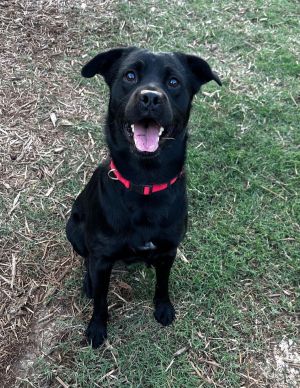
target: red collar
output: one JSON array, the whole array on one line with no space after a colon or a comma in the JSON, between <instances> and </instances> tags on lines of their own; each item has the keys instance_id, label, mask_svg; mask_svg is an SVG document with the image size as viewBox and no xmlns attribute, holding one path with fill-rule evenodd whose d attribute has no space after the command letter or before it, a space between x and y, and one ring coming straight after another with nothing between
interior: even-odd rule
<instances>
[{"instance_id":1,"label":"red collar","mask_svg":"<svg viewBox=\"0 0 300 388\"><path fill-rule=\"evenodd\" d=\"M131 182L122 176L118 170L117 169L112 159L110 162L110 169L108 173L110 178L113 179L120 181L127 189L131 190L143 195L149 195L153 193L167 189L170 185L172 185L183 175L183 171L178 175L173 178L173 179L166 183L159 184L145 185L138 185ZM114 177L110 176L111 173L113 173Z\"/></svg>"}]
</instances>

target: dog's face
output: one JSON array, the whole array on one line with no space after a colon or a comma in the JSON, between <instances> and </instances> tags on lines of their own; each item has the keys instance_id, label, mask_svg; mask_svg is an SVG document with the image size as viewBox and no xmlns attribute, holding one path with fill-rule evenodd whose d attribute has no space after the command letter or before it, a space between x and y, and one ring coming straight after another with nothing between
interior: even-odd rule
<instances>
[{"instance_id":1,"label":"dog's face","mask_svg":"<svg viewBox=\"0 0 300 388\"><path fill-rule=\"evenodd\" d=\"M83 77L91 77L97 74L101 74L110 88L109 124L113 124L114 133L110 134L116 146L124 146L129 148L140 157L154 157L163 149L168 140L178 138L186 129L193 97L204 83L214 80L221 86L221 82L218 77L204 60L198 57L179 53L161 53L155 54L146 50L132 47L115 49L99 54L83 67L82 72Z\"/></svg>"}]
</instances>

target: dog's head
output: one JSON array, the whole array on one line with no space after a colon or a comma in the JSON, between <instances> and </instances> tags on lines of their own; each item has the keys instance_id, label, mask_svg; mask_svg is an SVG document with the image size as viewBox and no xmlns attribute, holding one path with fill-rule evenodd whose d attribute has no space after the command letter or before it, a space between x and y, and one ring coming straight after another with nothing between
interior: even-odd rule
<instances>
[{"instance_id":1,"label":"dog's head","mask_svg":"<svg viewBox=\"0 0 300 388\"><path fill-rule=\"evenodd\" d=\"M163 149L170 139L174 140L183 138L188 120L193 97L199 90L202 85L213 80L221 85L220 79L211 69L207 62L199 57L176 52L172 53L161 53L155 54L147 50L131 47L114 49L98 54L82 68L82 75L89 78L97 74L102 75L110 88L109 121L110 132L109 136L114 144L120 148L126 147L142 157L155 156Z\"/></svg>"}]
</instances>

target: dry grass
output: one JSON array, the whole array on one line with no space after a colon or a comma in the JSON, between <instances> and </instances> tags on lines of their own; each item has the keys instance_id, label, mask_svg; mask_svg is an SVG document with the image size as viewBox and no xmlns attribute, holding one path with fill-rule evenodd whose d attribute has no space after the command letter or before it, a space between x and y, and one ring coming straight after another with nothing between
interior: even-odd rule
<instances>
[{"instance_id":1,"label":"dry grass","mask_svg":"<svg viewBox=\"0 0 300 388\"><path fill-rule=\"evenodd\" d=\"M71 79L79 71L81 62L80 57L86 36L80 27L85 18L90 18L85 24L91 28L98 28L97 15L101 14L101 19L111 23L110 12L111 2L90 1L87 9L78 1L0 1L1 57L0 118L0 182L2 214L1 218L0 283L1 290L0 349L1 381L12 378L15 367L25 348L29 349L42 341L40 330L61 307L51 304L51 308L47 308L47 300L58 291L67 273L79 264L64 243L63 230L46 227L50 219L65 219L69 209L70 195L60 196L55 190L70 178L62 173L65 159L68 155L68 126L74 126L81 120L90 120L97 123L100 117L94 117L86 101L89 95L84 87ZM72 164L78 173L94 162L96 153L93 138L78 134L77 138L78 146L72 150Z\"/></svg>"}]
</instances>

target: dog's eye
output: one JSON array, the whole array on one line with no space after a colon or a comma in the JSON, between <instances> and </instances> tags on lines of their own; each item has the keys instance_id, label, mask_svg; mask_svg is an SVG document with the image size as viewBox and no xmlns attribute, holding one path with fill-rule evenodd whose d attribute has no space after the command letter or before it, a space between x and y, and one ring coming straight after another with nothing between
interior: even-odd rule
<instances>
[{"instance_id":1,"label":"dog's eye","mask_svg":"<svg viewBox=\"0 0 300 388\"><path fill-rule=\"evenodd\" d=\"M132 82L136 81L137 76L136 75L134 71L129 71L125 73L125 78L127 81Z\"/></svg>"},{"instance_id":2,"label":"dog's eye","mask_svg":"<svg viewBox=\"0 0 300 388\"><path fill-rule=\"evenodd\" d=\"M173 77L169 79L168 84L169 86L174 88L178 86L179 86L179 82L178 79L177 79L174 77Z\"/></svg>"}]
</instances>

